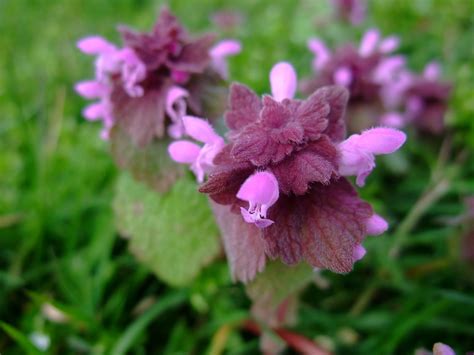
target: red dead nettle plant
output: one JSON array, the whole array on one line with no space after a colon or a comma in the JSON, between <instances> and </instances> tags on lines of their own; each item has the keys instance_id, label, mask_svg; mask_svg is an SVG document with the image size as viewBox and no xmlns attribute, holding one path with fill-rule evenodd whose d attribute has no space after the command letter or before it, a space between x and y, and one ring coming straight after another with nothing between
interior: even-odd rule
<instances>
[{"instance_id":1,"label":"red dead nettle plant","mask_svg":"<svg viewBox=\"0 0 474 355\"><path fill-rule=\"evenodd\" d=\"M123 26L119 28L124 46L119 47L98 36L87 37L78 42L79 50L95 57L95 79L76 84L78 93L88 99L97 100L82 111L86 119L103 121L102 139L110 139L113 152L120 164L148 182L158 191L168 190L175 197L187 191L170 188L173 184L186 187L185 179L169 173L179 166L161 157L164 146L174 162L189 165L200 185L198 191L208 197L219 227L233 278L247 283L265 274L264 269L301 265L311 270L327 269L339 273L351 272L354 263L364 256L363 240L368 236L382 234L388 227L387 222L374 212L371 205L359 198L355 188L348 178L355 177L355 184L361 188L375 166L375 155L394 153L407 139L404 133L393 128L375 127L346 137L345 113L350 97L347 87L359 79L344 66L334 72L335 85L323 85L310 91L305 99L296 99L297 79L296 72L288 62L277 63L270 72L271 95L260 97L245 85L235 83L230 86L227 110L224 115L227 131L224 137L215 132L212 110L220 106L220 97L214 95L223 85L228 75L226 57L240 52L240 44L232 39L214 43L214 36L191 37L169 11L164 9L150 33L137 32ZM248 293L254 301L253 314L272 327L283 326L296 307L296 299L290 293L270 307L262 296L268 293L273 304L273 292L252 291L249 284ZM166 231L185 230L186 220L179 218L179 211L169 211L162 194L155 194L160 207L152 217L165 219L150 233L163 233L163 226L176 223ZM375 55L380 63L390 67L379 52L390 52L397 44L397 39L388 39L379 44ZM132 208L124 213L135 213L138 219L150 204L137 204L133 195ZM204 251L193 264L202 267L217 253ZM361 56L371 55L377 39L368 39ZM171 244L174 239L186 240L183 235L161 236L161 240ZM135 239L133 226L123 233ZM138 247L142 254L150 251L148 245ZM189 228L194 228L204 221L198 218ZM194 247L187 250L193 260ZM136 233L148 234L149 230L145 228ZM324 63L324 52L317 59ZM268 260L280 260L283 264L272 263ZM191 272L179 280L188 280ZM177 199L185 204L191 201ZM158 268L157 275L164 272Z\"/></svg>"},{"instance_id":2,"label":"red dead nettle plant","mask_svg":"<svg viewBox=\"0 0 474 355\"><path fill-rule=\"evenodd\" d=\"M349 96L346 88L339 86L329 86L318 89L305 100L294 99L297 83L295 70L289 63L277 63L270 73L272 94L259 97L243 84L233 84L230 90L229 107L224 116L228 129L226 142L214 132L207 122L194 117L184 118L185 132L192 138L205 144L201 147L189 141L176 141L169 146L170 155L177 162L190 164L200 182L206 173L208 177L198 190L210 196L219 214L240 215L240 226L229 231L223 228L224 240L234 276L243 281L248 281L264 268L265 258L279 259L290 266L305 261L315 268L322 268L341 273L351 272L353 264L365 254L362 243L367 235L379 235L387 229L387 224L383 218L374 213L370 205L359 198L356 191L345 176L356 176L356 184L362 186L375 165L375 155L392 153L401 147L406 138L405 133L389 128L373 128L346 138L344 115ZM246 230L247 237L251 239L251 248L237 257L233 245L238 245L242 230Z\"/></svg>"}]
</instances>

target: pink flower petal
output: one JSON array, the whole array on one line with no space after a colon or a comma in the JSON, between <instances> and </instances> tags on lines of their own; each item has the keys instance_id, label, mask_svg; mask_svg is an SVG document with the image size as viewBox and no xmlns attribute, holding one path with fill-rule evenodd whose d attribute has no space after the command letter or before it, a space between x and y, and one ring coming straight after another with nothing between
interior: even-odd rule
<instances>
[{"instance_id":1,"label":"pink flower petal","mask_svg":"<svg viewBox=\"0 0 474 355\"><path fill-rule=\"evenodd\" d=\"M367 230L367 234L376 236L377 235L383 234L388 228L388 224L386 220L381 217L380 215L374 214L368 219L366 226Z\"/></svg>"},{"instance_id":2,"label":"pink flower petal","mask_svg":"<svg viewBox=\"0 0 474 355\"><path fill-rule=\"evenodd\" d=\"M242 207L239 209L241 210L241 214L243 218L246 223L253 224L260 229L263 229L273 224L275 222L269 219L263 218L262 218L254 213L251 213L246 209Z\"/></svg>"},{"instance_id":3,"label":"pink flower petal","mask_svg":"<svg viewBox=\"0 0 474 355\"><path fill-rule=\"evenodd\" d=\"M228 66L227 62L226 57L240 53L241 49L241 45L239 41L233 40L224 40L219 42L213 47L211 49L209 53L212 59L212 63L213 67L224 79L228 79Z\"/></svg>"},{"instance_id":4,"label":"pink flower petal","mask_svg":"<svg viewBox=\"0 0 474 355\"><path fill-rule=\"evenodd\" d=\"M397 78L397 74L399 74L404 67L406 62L405 58L402 56L392 56L382 60L375 70L373 77L376 82L381 83L389 83L393 81Z\"/></svg>"},{"instance_id":5,"label":"pink flower petal","mask_svg":"<svg viewBox=\"0 0 474 355\"><path fill-rule=\"evenodd\" d=\"M339 85L347 87L351 84L352 80L352 73L350 69L346 67L342 67L338 69L337 69L335 73L334 74L334 82Z\"/></svg>"},{"instance_id":6,"label":"pink flower petal","mask_svg":"<svg viewBox=\"0 0 474 355\"><path fill-rule=\"evenodd\" d=\"M313 68L316 70L321 70L328 62L330 60L331 54L330 52L322 41L316 38L311 38L308 42L308 47L315 55L315 57L313 61Z\"/></svg>"},{"instance_id":7,"label":"pink flower petal","mask_svg":"<svg viewBox=\"0 0 474 355\"><path fill-rule=\"evenodd\" d=\"M173 106L181 99L183 99L189 97L189 95L188 91L178 86L173 86L168 90L166 98L166 111L169 116L173 119L178 116Z\"/></svg>"},{"instance_id":8,"label":"pink flower petal","mask_svg":"<svg viewBox=\"0 0 474 355\"><path fill-rule=\"evenodd\" d=\"M379 48L380 52L385 53L389 53L394 51L398 48L400 43L400 39L396 36L389 36L381 41Z\"/></svg>"},{"instance_id":9,"label":"pink flower petal","mask_svg":"<svg viewBox=\"0 0 474 355\"><path fill-rule=\"evenodd\" d=\"M356 183L359 186L364 186L366 177L369 175L375 166L375 154L387 154L392 153L402 146L406 139L406 135L402 132L398 130L390 128L374 128L366 131L359 135L355 134L351 136L339 144L340 155L339 168L339 173L344 176L357 176Z\"/></svg>"},{"instance_id":10,"label":"pink flower petal","mask_svg":"<svg viewBox=\"0 0 474 355\"><path fill-rule=\"evenodd\" d=\"M182 119L186 113L186 104L185 100L189 95L188 91L178 86L173 86L168 90L166 100L166 112L173 122L174 123L168 127L168 133L171 137L176 139L181 137L184 133L184 125Z\"/></svg>"},{"instance_id":11,"label":"pink flower petal","mask_svg":"<svg viewBox=\"0 0 474 355\"><path fill-rule=\"evenodd\" d=\"M453 349L449 346L445 344L438 342L439 343L435 343L433 347L433 355L456 355Z\"/></svg>"},{"instance_id":12,"label":"pink flower petal","mask_svg":"<svg viewBox=\"0 0 474 355\"><path fill-rule=\"evenodd\" d=\"M404 126L406 122L406 118L400 113L394 112L388 112L381 116L379 120L382 125L389 127L396 128L400 128Z\"/></svg>"},{"instance_id":13,"label":"pink flower petal","mask_svg":"<svg viewBox=\"0 0 474 355\"><path fill-rule=\"evenodd\" d=\"M366 250L363 246L359 244L360 245L356 245L356 246L353 253L353 257L354 261L358 261L362 259L365 255L366 254Z\"/></svg>"},{"instance_id":14,"label":"pink flower petal","mask_svg":"<svg viewBox=\"0 0 474 355\"><path fill-rule=\"evenodd\" d=\"M209 53L212 58L219 58L226 57L231 55L235 55L240 53L242 47L240 42L236 40L233 40L229 39L227 40L223 40L219 42L211 48Z\"/></svg>"},{"instance_id":15,"label":"pink flower petal","mask_svg":"<svg viewBox=\"0 0 474 355\"><path fill-rule=\"evenodd\" d=\"M266 205L269 207L277 201L279 196L279 190L278 183L275 177L272 173L264 171L265 172L258 172L250 176L246 180L241 186L237 194L237 198L256 204Z\"/></svg>"},{"instance_id":16,"label":"pink flower petal","mask_svg":"<svg viewBox=\"0 0 474 355\"><path fill-rule=\"evenodd\" d=\"M185 128L186 134L198 141L211 144L217 141L223 139L218 135L217 135L212 127L208 122L203 119L197 117L191 116L183 116L183 123Z\"/></svg>"},{"instance_id":17,"label":"pink flower petal","mask_svg":"<svg viewBox=\"0 0 474 355\"><path fill-rule=\"evenodd\" d=\"M377 45L380 39L380 35L378 31L374 29L369 29L364 35L361 41L361 43L359 49L359 54L364 57L365 57L369 56L375 52L376 48Z\"/></svg>"},{"instance_id":18,"label":"pink flower petal","mask_svg":"<svg viewBox=\"0 0 474 355\"><path fill-rule=\"evenodd\" d=\"M294 97L296 91L297 83L297 78L296 73L292 65L286 62L281 62L274 65L270 73L270 80L272 95L277 101L281 101L284 99L288 98L290 99Z\"/></svg>"},{"instance_id":19,"label":"pink flower petal","mask_svg":"<svg viewBox=\"0 0 474 355\"><path fill-rule=\"evenodd\" d=\"M173 160L179 163L190 164L194 163L199 155L201 149L198 145L191 142L182 140L183 141L176 141L170 144L168 148L168 152Z\"/></svg>"},{"instance_id":20,"label":"pink flower petal","mask_svg":"<svg viewBox=\"0 0 474 355\"><path fill-rule=\"evenodd\" d=\"M103 38L99 36L92 36L81 39L77 42L77 46L83 53L91 55L97 55L116 50L115 46Z\"/></svg>"},{"instance_id":21,"label":"pink flower petal","mask_svg":"<svg viewBox=\"0 0 474 355\"><path fill-rule=\"evenodd\" d=\"M98 120L104 117L105 113L105 108L102 102L99 102L88 105L83 111L83 115L87 120L94 121Z\"/></svg>"},{"instance_id":22,"label":"pink flower petal","mask_svg":"<svg viewBox=\"0 0 474 355\"><path fill-rule=\"evenodd\" d=\"M96 81L84 81L80 82L75 85L75 89L77 93L85 98L90 99L94 99L99 98L105 95L108 91L108 87L105 85Z\"/></svg>"},{"instance_id":23,"label":"pink flower petal","mask_svg":"<svg viewBox=\"0 0 474 355\"><path fill-rule=\"evenodd\" d=\"M423 77L427 79L428 80L435 81L439 79L441 74L441 69L439 64L435 62L432 62L427 65L426 66L423 73Z\"/></svg>"},{"instance_id":24,"label":"pink flower petal","mask_svg":"<svg viewBox=\"0 0 474 355\"><path fill-rule=\"evenodd\" d=\"M370 153L375 154L389 154L394 152L400 148L404 144L406 140L406 135L404 132L391 128L385 128L380 127L376 128L373 128L363 132L360 136L358 144L361 148L366 150Z\"/></svg>"}]
</instances>

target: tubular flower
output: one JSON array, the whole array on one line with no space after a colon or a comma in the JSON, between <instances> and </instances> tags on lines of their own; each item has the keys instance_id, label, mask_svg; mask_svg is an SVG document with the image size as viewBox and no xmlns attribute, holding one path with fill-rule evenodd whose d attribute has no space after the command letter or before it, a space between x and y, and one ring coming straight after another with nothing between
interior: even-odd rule
<instances>
[{"instance_id":1,"label":"tubular flower","mask_svg":"<svg viewBox=\"0 0 474 355\"><path fill-rule=\"evenodd\" d=\"M336 84L346 87L350 94L348 110L352 111L348 115L350 126L352 130L358 131L359 129L352 129L353 124L352 120L356 119L354 112L362 107L368 109L387 106L385 100L400 101L402 93L401 89L397 91L396 85L405 71L405 57L391 54L399 47L399 39L394 36L382 38L378 30L372 29L365 33L358 48L350 43L337 48L333 54L320 39L312 38L308 41L308 47L315 56L313 62L314 77L303 82L302 91L306 94L310 94L320 87ZM379 112L365 126L371 126L377 123ZM386 107L384 111L390 108Z\"/></svg>"},{"instance_id":2,"label":"tubular flower","mask_svg":"<svg viewBox=\"0 0 474 355\"><path fill-rule=\"evenodd\" d=\"M114 125L120 125L136 145L143 146L147 144L155 137L162 138L166 131L174 138L179 138L182 134L182 118L189 110L195 114L202 114L202 100L207 87L220 82L227 77L226 56L237 54L240 50L240 44L236 41L227 40L213 47L214 36L206 35L196 38L190 37L177 20L166 8L160 14L158 20L150 33L137 32L123 26L119 27L123 42L123 47L119 47L98 36L87 37L78 42L78 48L86 54L96 56L95 66L96 70L94 82L101 89L94 96L99 99L100 106L96 106L92 112L94 119L102 119L106 127L104 136L108 136L108 132ZM78 85L76 89L78 93L86 98L91 98L92 87L84 89Z\"/></svg>"},{"instance_id":3,"label":"tubular flower","mask_svg":"<svg viewBox=\"0 0 474 355\"><path fill-rule=\"evenodd\" d=\"M249 202L249 206L248 209L241 207L241 213L246 223L253 223L260 228L264 228L274 223L271 219L266 219L267 211L278 199L279 195L279 190L278 183L274 175L269 172L257 172L250 176L242 185L237 193L236 198Z\"/></svg>"},{"instance_id":4,"label":"tubular flower","mask_svg":"<svg viewBox=\"0 0 474 355\"><path fill-rule=\"evenodd\" d=\"M220 151L224 145L224 141L205 120L196 117L188 116L184 116L183 122L185 133L195 140L204 144L202 147L189 141L181 140L176 141L170 144L168 151L172 159L178 163L189 164L191 169L195 174L199 183L203 182L205 174L214 166L213 161L215 157Z\"/></svg>"},{"instance_id":5,"label":"tubular flower","mask_svg":"<svg viewBox=\"0 0 474 355\"><path fill-rule=\"evenodd\" d=\"M239 41L233 40L224 40L219 42L210 49L210 55L212 59L212 66L224 79L228 79L228 68L227 57L239 54L241 51L241 45Z\"/></svg>"},{"instance_id":6,"label":"tubular flower","mask_svg":"<svg viewBox=\"0 0 474 355\"><path fill-rule=\"evenodd\" d=\"M406 121L414 124L419 130L433 134L441 134L444 130L445 126L444 121L446 111L449 97L451 92L451 84L440 80L440 67L435 63L429 63L421 76L414 76L410 84L405 89L404 95L405 109L405 115Z\"/></svg>"},{"instance_id":7,"label":"tubular flower","mask_svg":"<svg viewBox=\"0 0 474 355\"><path fill-rule=\"evenodd\" d=\"M391 154L400 148L404 143L406 139L406 134L396 129L388 128L373 128L358 134L354 134L339 144L339 148L341 155L339 166L339 173L343 176L357 176L356 182L358 186L364 186L366 178L375 167L375 155L384 154Z\"/></svg>"},{"instance_id":8,"label":"tubular flower","mask_svg":"<svg viewBox=\"0 0 474 355\"><path fill-rule=\"evenodd\" d=\"M404 69L396 80L392 82L384 88L383 96L386 106L394 110L383 115L380 120L382 124L393 127L402 127L408 124L412 124L418 129L423 132L433 134L441 134L445 129L444 119L451 90L451 84L446 82L441 81L441 70L437 63L433 62L426 65L422 75L416 75Z\"/></svg>"},{"instance_id":9,"label":"tubular flower","mask_svg":"<svg viewBox=\"0 0 474 355\"><path fill-rule=\"evenodd\" d=\"M241 224L248 224L248 228L236 226L233 218L233 228L220 224L224 234L235 234L223 236L227 245L238 245L231 240L242 235L253 235L253 240L259 240L257 249L272 259L279 258L287 264L295 264L304 259L315 268L325 268L342 273L350 271L354 262L363 256L364 250L361 244L365 236L381 234L389 227L381 217L373 213L371 206L360 199L352 186L341 174L344 162L344 152L342 148L345 136L344 113L348 99L348 92L344 87L332 86L320 88L304 100L293 99L296 75L288 63L279 63L271 71L270 80L273 96L265 96L261 99L250 89L240 84L233 84L230 91L229 108L224 117L229 130L228 141L215 157L206 182L200 187L200 191L209 195L221 210L241 214ZM373 133L363 133L362 143L355 154L362 154L364 158L373 160L373 154L383 154L391 150L395 150L404 142L399 142L397 148L379 142L382 132L374 129ZM246 280L257 271L239 272L238 267L246 268L246 254L226 246L229 258L237 263L231 267L237 276L244 275ZM369 142L371 134L375 142ZM350 175L359 171L353 170Z\"/></svg>"}]
</instances>

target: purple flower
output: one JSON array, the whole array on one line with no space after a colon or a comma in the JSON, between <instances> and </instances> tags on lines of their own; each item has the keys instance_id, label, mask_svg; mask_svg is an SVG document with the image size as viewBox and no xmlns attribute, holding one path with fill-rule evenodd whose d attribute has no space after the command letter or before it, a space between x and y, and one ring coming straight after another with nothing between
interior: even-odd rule
<instances>
[{"instance_id":1,"label":"purple flower","mask_svg":"<svg viewBox=\"0 0 474 355\"><path fill-rule=\"evenodd\" d=\"M241 53L241 45L239 41L233 40L224 40L219 42L210 49L210 55L212 59L212 66L223 78L228 79L229 74L228 71L227 57L235 55Z\"/></svg>"},{"instance_id":2,"label":"purple flower","mask_svg":"<svg viewBox=\"0 0 474 355\"><path fill-rule=\"evenodd\" d=\"M313 38L308 41L308 47L314 54L313 68L316 73L316 77L306 82L303 86L303 91L309 94L319 87L327 85L336 84L347 87L350 92L350 104L366 103L371 104L379 100L381 91L394 80L404 67L405 63L404 58L400 56L393 56L389 54L398 47L399 39L393 36L382 39L378 30L372 29L365 33L358 49L350 44L339 47L333 54L320 39Z\"/></svg>"},{"instance_id":3,"label":"purple flower","mask_svg":"<svg viewBox=\"0 0 474 355\"><path fill-rule=\"evenodd\" d=\"M175 139L181 138L184 133L184 125L182 121L183 118L186 114L187 107L186 103L186 99L189 95L188 91L178 86L173 86L168 90L166 100L166 112L170 119L171 119L172 123L168 128L168 135Z\"/></svg>"},{"instance_id":4,"label":"purple flower","mask_svg":"<svg viewBox=\"0 0 474 355\"><path fill-rule=\"evenodd\" d=\"M343 176L357 176L356 182L358 186L364 186L366 178L375 167L375 155L384 154L391 154L400 148L404 143L406 139L406 134L396 129L388 128L374 128L365 131L360 134L354 134L339 144L339 148L341 155L339 163L339 173Z\"/></svg>"},{"instance_id":5,"label":"purple flower","mask_svg":"<svg viewBox=\"0 0 474 355\"><path fill-rule=\"evenodd\" d=\"M199 142L204 143L202 147L194 143L184 140L179 140L174 142L168 147L168 151L172 159L178 163L189 164L191 169L195 174L198 182L203 182L205 174L209 169L213 167L213 161L216 156L224 146L224 141L220 136L216 134L214 130L209 123L202 119L190 116L184 116L183 119L184 130L187 135Z\"/></svg>"},{"instance_id":6,"label":"purple flower","mask_svg":"<svg viewBox=\"0 0 474 355\"><path fill-rule=\"evenodd\" d=\"M279 194L279 190L278 183L274 175L270 172L262 171L264 172L257 172L249 177L247 179L242 185L237 193L237 198L248 202L249 206L248 209L241 207L241 213L245 221L245 222L254 224L261 229L269 226L274 223L271 219L266 219L268 209L278 200Z\"/></svg>"},{"instance_id":7,"label":"purple flower","mask_svg":"<svg viewBox=\"0 0 474 355\"><path fill-rule=\"evenodd\" d=\"M433 355L456 355L453 349L449 346L445 344L438 342L439 343L435 343L433 347Z\"/></svg>"},{"instance_id":8,"label":"purple flower","mask_svg":"<svg viewBox=\"0 0 474 355\"><path fill-rule=\"evenodd\" d=\"M358 48L351 44L346 44L331 52L320 39L313 38L308 41L308 47L315 56L313 62L314 77L304 82L301 89L305 94L309 94L318 88L334 84L346 87L350 92L348 119L349 129L356 132L360 130L360 126L365 128L377 124L378 118L387 110L393 111L402 100L405 89L409 83L404 76L406 72L406 62L403 56L391 54L398 48L399 40L395 35L383 38L378 30L370 29L364 35ZM359 122L359 111L363 111L363 121ZM369 111L376 111L374 115Z\"/></svg>"},{"instance_id":9,"label":"purple flower","mask_svg":"<svg viewBox=\"0 0 474 355\"><path fill-rule=\"evenodd\" d=\"M329 50L324 43L324 42L316 38L312 38L308 40L308 47L310 51L314 53L313 66L314 71L318 71L324 68L331 58L331 54Z\"/></svg>"},{"instance_id":10,"label":"purple flower","mask_svg":"<svg viewBox=\"0 0 474 355\"><path fill-rule=\"evenodd\" d=\"M99 36L91 36L80 40L77 44L77 47L85 54L97 56L95 63L97 80L102 81L106 80L109 74L117 74L120 70L120 64L117 56L118 50L116 46Z\"/></svg>"},{"instance_id":11,"label":"purple flower","mask_svg":"<svg viewBox=\"0 0 474 355\"><path fill-rule=\"evenodd\" d=\"M285 62L280 62L273 67L270 73L270 82L272 94L273 98L278 101L281 101L285 99L292 99L296 93L297 85L297 77L296 73L294 69L289 63Z\"/></svg>"},{"instance_id":12,"label":"purple flower","mask_svg":"<svg viewBox=\"0 0 474 355\"><path fill-rule=\"evenodd\" d=\"M261 261L262 253L273 259L278 258L288 264L295 264L303 260L317 268L326 268L338 272L349 272L354 262L363 256L362 242L367 235L376 235L384 232L389 225L379 216L374 214L370 205L360 199L351 184L340 174L342 153L340 147L345 137L344 113L348 99L348 92L344 87L332 86L320 88L304 100L293 99L296 77L294 70L287 62L275 65L270 74L272 96L265 96L261 99L245 85L233 84L230 91L229 108L225 115L226 123L230 130L227 135L229 140L215 157L206 182L200 187L200 191L209 195L216 204L215 210L218 215L242 214L241 223L259 228L237 227L233 218L233 228L221 227L227 245L226 249L235 264L231 267L236 276L245 275L245 281L258 270L250 270L244 265L253 265L261 270L261 263L250 262L243 252L228 251L230 245L237 245L240 234L243 230L247 238L260 240L257 250L249 254ZM387 152L396 148L380 142L381 132L374 129L375 133L368 133L375 141L372 146L366 139L356 154L364 153L363 157Z\"/></svg>"},{"instance_id":13,"label":"purple flower","mask_svg":"<svg viewBox=\"0 0 474 355\"><path fill-rule=\"evenodd\" d=\"M135 145L144 146L156 137L161 139L167 131L172 138L179 138L183 133L182 117L188 113L203 114L203 102L209 86L218 85L227 77L226 57L240 52L240 45L237 41L227 40L219 43L213 47L214 36L208 35L194 38L189 35L177 20L168 10L164 8L151 32L147 33L138 32L122 26L119 28L123 41L123 47L119 47L98 36L88 37L77 42L79 49L87 54L96 56L96 76L94 81L106 89L100 91L99 104L85 111L90 114L87 118L102 119L106 128L104 136L108 135L110 129L117 124L125 132ZM85 97L98 96L89 89L81 87L78 92Z\"/></svg>"},{"instance_id":14,"label":"purple flower","mask_svg":"<svg viewBox=\"0 0 474 355\"><path fill-rule=\"evenodd\" d=\"M445 126L444 121L446 111L449 97L451 92L451 84L440 81L440 67L435 63L431 63L426 66L422 76L414 76L411 82L405 89L404 93L405 111L405 115L407 122L411 122L421 131L433 134L441 134L444 130Z\"/></svg>"}]
</instances>

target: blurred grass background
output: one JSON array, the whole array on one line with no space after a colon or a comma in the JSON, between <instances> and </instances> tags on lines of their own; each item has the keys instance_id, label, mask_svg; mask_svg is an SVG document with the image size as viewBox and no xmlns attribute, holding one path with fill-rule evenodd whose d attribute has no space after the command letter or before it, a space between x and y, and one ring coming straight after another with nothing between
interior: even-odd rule
<instances>
[{"instance_id":1,"label":"blurred grass background","mask_svg":"<svg viewBox=\"0 0 474 355\"><path fill-rule=\"evenodd\" d=\"M7 0L0 1L0 253L0 354L39 353L30 341L31 337L46 336L50 343L46 352L54 354L153 354L220 353L222 339L226 354L258 354L258 339L238 329L237 323L248 316L249 302L241 286L231 284L224 259L209 267L189 289L180 290L168 288L145 270L127 251L125 241L116 236L112 206L116 173L106 144L98 138L100 126L83 121L80 111L86 103L72 92L74 82L92 76L91 60L75 49L76 40L97 33L117 42L116 24L125 23L144 31L152 26L162 2L147 0L71 0L67 1ZM371 1L369 20L358 29L336 24L326 1L232 1L206 0L193 2L182 0L168 3L190 31L217 30L209 18L218 10L238 10L244 19L241 26L224 34L242 40L245 51L231 62L232 77L253 87L260 93L268 91L268 71L277 60L288 60L294 63L300 76L309 74L311 56L305 46L307 37L317 35L334 45L344 40L358 41L364 29L376 25L385 34L400 34L402 41L401 52L408 55L410 66L419 71L429 60L438 59L455 86L448 117L452 133L451 153L436 170L441 140L427 141L413 134L399 165L399 174L395 177L381 169L374 174L362 193L393 224L392 235L367 241L369 255L347 276L322 273L329 288L311 286L303 295L299 322L295 330L344 354L406 354L421 346L428 348L437 340L450 344L459 351L474 350L474 268L459 259L462 227L445 225L442 219L463 213L462 198L474 192L474 171L472 155L461 165L453 160L458 153L468 154L474 145L474 2L467 0ZM405 234L402 256L394 261L386 256L402 223L424 191L437 186L433 171L448 179L448 187ZM46 320L44 304L51 302L68 316L63 324Z\"/></svg>"}]
</instances>

